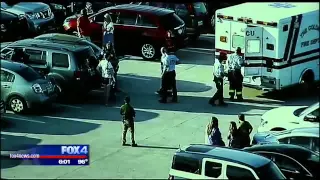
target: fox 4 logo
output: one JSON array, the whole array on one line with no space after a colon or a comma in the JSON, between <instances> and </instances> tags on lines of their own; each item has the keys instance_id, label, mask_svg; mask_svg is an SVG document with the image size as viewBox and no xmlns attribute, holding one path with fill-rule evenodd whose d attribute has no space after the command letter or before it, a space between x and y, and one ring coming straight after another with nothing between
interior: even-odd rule
<instances>
[{"instance_id":1,"label":"fox 4 logo","mask_svg":"<svg viewBox=\"0 0 320 180\"><path fill-rule=\"evenodd\" d=\"M64 154L88 154L88 146L61 146L61 153Z\"/></svg>"}]
</instances>

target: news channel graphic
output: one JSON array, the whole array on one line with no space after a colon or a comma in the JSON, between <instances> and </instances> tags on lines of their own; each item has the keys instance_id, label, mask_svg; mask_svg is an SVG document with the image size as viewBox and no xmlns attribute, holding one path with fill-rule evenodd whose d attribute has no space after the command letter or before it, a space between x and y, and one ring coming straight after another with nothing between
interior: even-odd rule
<instances>
[{"instance_id":1,"label":"news channel graphic","mask_svg":"<svg viewBox=\"0 0 320 180\"><path fill-rule=\"evenodd\" d=\"M8 155L12 159L22 159L27 162L23 163L23 164L34 165L46 165L50 166L57 165L69 165L82 166L89 165L89 159L90 161L89 154L89 145L37 145L39 146L35 146L31 149L30 149L23 153L12 153Z\"/></svg>"}]
</instances>

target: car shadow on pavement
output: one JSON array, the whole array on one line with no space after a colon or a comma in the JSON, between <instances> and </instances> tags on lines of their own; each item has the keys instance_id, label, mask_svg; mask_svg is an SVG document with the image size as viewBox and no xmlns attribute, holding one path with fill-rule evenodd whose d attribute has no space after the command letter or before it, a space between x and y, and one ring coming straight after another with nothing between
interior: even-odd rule
<instances>
[{"instance_id":1,"label":"car shadow on pavement","mask_svg":"<svg viewBox=\"0 0 320 180\"><path fill-rule=\"evenodd\" d=\"M100 127L100 124L85 122L75 120L65 119L52 118L48 118L44 116L40 116L34 115L24 116L13 114L7 114L2 117L5 121L9 121L11 125L9 127L2 129L2 132L10 132L29 133L36 134L59 135L75 135L89 132Z\"/></svg>"},{"instance_id":2,"label":"car shadow on pavement","mask_svg":"<svg viewBox=\"0 0 320 180\"><path fill-rule=\"evenodd\" d=\"M14 167L19 165L24 161L20 159L10 159L9 154L9 152L14 152L24 150L26 150L31 146L29 145L33 146L38 144L42 141L39 139L22 136L17 136L1 134L1 169L5 169Z\"/></svg>"},{"instance_id":3,"label":"car shadow on pavement","mask_svg":"<svg viewBox=\"0 0 320 180\"><path fill-rule=\"evenodd\" d=\"M142 145L138 144L139 145L136 147L143 148L160 149L163 149L176 150L180 148L176 147L170 147L160 146L156 146Z\"/></svg>"}]
</instances>

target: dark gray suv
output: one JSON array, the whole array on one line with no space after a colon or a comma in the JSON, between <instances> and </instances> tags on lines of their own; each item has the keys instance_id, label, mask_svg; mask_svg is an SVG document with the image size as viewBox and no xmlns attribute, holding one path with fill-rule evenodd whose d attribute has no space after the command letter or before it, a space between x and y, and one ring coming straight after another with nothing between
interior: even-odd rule
<instances>
[{"instance_id":1,"label":"dark gray suv","mask_svg":"<svg viewBox=\"0 0 320 180\"><path fill-rule=\"evenodd\" d=\"M95 68L98 62L91 47L87 46L79 45L61 44L44 40L32 39L25 39L12 43L1 49L1 54L3 58L15 61L12 55L15 49L22 49L29 57L26 63L38 71L43 72L48 75L49 78L53 79L61 92L72 92L72 94L79 93L86 93L96 87L100 86L99 76L96 72Z\"/></svg>"}]
</instances>

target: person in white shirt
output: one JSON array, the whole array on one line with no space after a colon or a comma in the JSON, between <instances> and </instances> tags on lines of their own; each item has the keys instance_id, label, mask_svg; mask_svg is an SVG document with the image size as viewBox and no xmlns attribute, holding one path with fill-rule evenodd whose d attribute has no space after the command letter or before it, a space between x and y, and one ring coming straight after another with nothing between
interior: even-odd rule
<instances>
[{"instance_id":1,"label":"person in white shirt","mask_svg":"<svg viewBox=\"0 0 320 180\"><path fill-rule=\"evenodd\" d=\"M172 98L171 102L177 102L177 96L176 79L176 75L175 68L177 63L178 65L179 60L174 54L173 50L169 48L168 53L162 60L163 66L163 76L164 80L162 86L163 86L161 94L161 99L158 101L161 103L166 103L167 101L167 93L170 88L172 88Z\"/></svg>"},{"instance_id":2,"label":"person in white shirt","mask_svg":"<svg viewBox=\"0 0 320 180\"><path fill-rule=\"evenodd\" d=\"M105 104L108 105L110 98L114 98L111 96L114 96L114 92L111 90L113 89L112 87L115 83L114 72L115 74L115 72L112 65L110 61L106 59L105 54L104 56L100 61L96 69L101 74L102 78L102 82L104 86Z\"/></svg>"},{"instance_id":3,"label":"person in white shirt","mask_svg":"<svg viewBox=\"0 0 320 180\"><path fill-rule=\"evenodd\" d=\"M217 105L226 105L223 98L223 78L225 74L224 71L224 67L221 62L223 61L222 54L220 54L218 58L219 59L215 59L213 71L214 81L215 82L217 91L216 92L213 97L209 100L209 104L214 105L212 106L216 105L216 100L218 100L219 103Z\"/></svg>"},{"instance_id":4,"label":"person in white shirt","mask_svg":"<svg viewBox=\"0 0 320 180\"><path fill-rule=\"evenodd\" d=\"M167 51L168 50L164 47L163 47L160 49L161 55L162 53L161 58L161 65L160 69L161 73L160 76L161 74L160 88L156 93L160 95L161 95L162 91L162 86L163 88L162 84L164 84L164 77L163 79L164 75L163 77L164 71L163 62L166 61L166 57L168 56ZM168 92L168 96L172 96L171 92Z\"/></svg>"},{"instance_id":5,"label":"person in white shirt","mask_svg":"<svg viewBox=\"0 0 320 180\"><path fill-rule=\"evenodd\" d=\"M104 17L104 21L102 29L103 31L103 47L105 47L108 42L111 42L114 46L114 24L113 24L111 16L107 13L106 13Z\"/></svg>"},{"instance_id":6,"label":"person in white shirt","mask_svg":"<svg viewBox=\"0 0 320 180\"><path fill-rule=\"evenodd\" d=\"M228 74L229 86L229 90L230 100L232 101L234 100L235 92L238 100L241 101L243 100L242 92L243 84L242 86L243 81L243 77L241 73L241 68L243 64L243 59L241 55L241 49L242 48L238 47L235 53L229 56L229 57L227 60Z\"/></svg>"}]
</instances>

